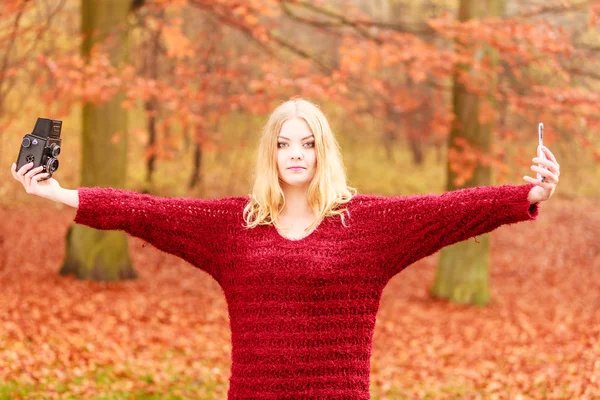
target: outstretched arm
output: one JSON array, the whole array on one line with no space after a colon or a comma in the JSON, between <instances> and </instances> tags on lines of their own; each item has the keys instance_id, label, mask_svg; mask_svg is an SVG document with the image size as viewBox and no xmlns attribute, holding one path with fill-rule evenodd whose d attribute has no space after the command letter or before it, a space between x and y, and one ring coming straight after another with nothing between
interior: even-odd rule
<instances>
[{"instance_id":1,"label":"outstretched arm","mask_svg":"<svg viewBox=\"0 0 600 400\"><path fill-rule=\"evenodd\" d=\"M208 273L219 281L220 273L217 260L219 242L222 244L233 215L234 206L241 198L207 199L158 197L127 190L108 188L91 188L83 187L78 189L79 204L74 222L102 230L122 230L133 236L141 238L161 250L180 257Z\"/></svg>"},{"instance_id":2,"label":"outstretched arm","mask_svg":"<svg viewBox=\"0 0 600 400\"><path fill-rule=\"evenodd\" d=\"M502 225L537 219L539 203L550 198L554 192L560 173L556 159L549 149L543 147L538 149L540 156L532 161L543 166L533 165L531 169L541 174L543 180L524 177L531 184L474 187L447 192L440 195L433 195L383 198L378 214L382 224L384 242L390 249L388 261L385 266L386 272L392 276L417 260L432 254L444 247L491 231Z\"/></svg>"},{"instance_id":3,"label":"outstretched arm","mask_svg":"<svg viewBox=\"0 0 600 400\"><path fill-rule=\"evenodd\" d=\"M403 241L391 250L390 273L394 274L420 259L436 252L446 246L480 235L490 232L501 225L536 219L539 211L537 203L532 204L526 199L533 185L503 185L501 186L490 186L476 187L451 191L438 195L411 196L402 200L390 200L401 212L397 217L402 220L395 223L389 220L391 236L400 234Z\"/></svg>"},{"instance_id":4,"label":"outstretched arm","mask_svg":"<svg viewBox=\"0 0 600 400\"><path fill-rule=\"evenodd\" d=\"M109 188L82 188L71 190L62 188L54 178L48 178L48 173L43 173L42 168L33 168L33 163L26 164L17 171L14 162L11 167L12 176L22 184L27 193L68 205L78 209L74 222L102 230L122 230L133 236L141 238L163 251L179 256L199 268L204 270L219 281L219 272L216 260L218 254L217 245L224 243L232 226L238 226L241 212L246 201L244 197L231 197L219 199L164 198L138 193L133 191Z\"/></svg>"}]
</instances>

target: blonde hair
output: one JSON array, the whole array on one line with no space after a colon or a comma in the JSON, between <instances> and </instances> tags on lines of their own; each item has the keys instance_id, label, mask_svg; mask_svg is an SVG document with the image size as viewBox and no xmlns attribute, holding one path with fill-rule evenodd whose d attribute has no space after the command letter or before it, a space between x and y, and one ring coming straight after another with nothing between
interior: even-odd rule
<instances>
[{"instance_id":1,"label":"blonde hair","mask_svg":"<svg viewBox=\"0 0 600 400\"><path fill-rule=\"evenodd\" d=\"M285 102L276 108L270 116L263 130L259 143L254 174L254 181L249 201L244 210L244 218L247 228L271 224L280 229L278 218L285 205L285 197L279 181L277 166L277 146L278 136L285 121L295 117L302 118L308 125L315 139L316 159L316 171L308 189L308 203L318 217L305 231L309 231L327 216L340 215L344 225L344 214L348 209L337 207L348 203L358 191L347 185L347 180L339 146L324 114L315 104L303 99L293 99Z\"/></svg>"}]
</instances>

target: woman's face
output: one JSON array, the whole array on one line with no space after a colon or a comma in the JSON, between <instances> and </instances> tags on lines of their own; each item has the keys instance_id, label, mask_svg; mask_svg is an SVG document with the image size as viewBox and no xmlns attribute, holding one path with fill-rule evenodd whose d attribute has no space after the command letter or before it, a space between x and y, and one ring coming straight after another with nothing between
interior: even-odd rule
<instances>
[{"instance_id":1,"label":"woman's face","mask_svg":"<svg viewBox=\"0 0 600 400\"><path fill-rule=\"evenodd\" d=\"M308 125L304 119L296 117L285 121L278 136L277 149L277 165L279 177L283 184L283 187L287 186L302 187L307 186L312 180L316 171L316 162L315 139Z\"/></svg>"}]
</instances>

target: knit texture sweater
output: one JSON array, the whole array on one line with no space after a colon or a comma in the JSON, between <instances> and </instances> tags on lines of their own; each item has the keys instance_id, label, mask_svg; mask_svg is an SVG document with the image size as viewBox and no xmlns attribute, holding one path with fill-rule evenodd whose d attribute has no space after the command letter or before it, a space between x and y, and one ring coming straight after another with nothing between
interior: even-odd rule
<instances>
[{"instance_id":1,"label":"knit texture sweater","mask_svg":"<svg viewBox=\"0 0 600 400\"><path fill-rule=\"evenodd\" d=\"M79 188L79 205L74 221L100 230L122 230L151 244L160 250L178 256L213 277L222 289L228 306L232 345L232 359L228 399L370 399L370 360L375 322L382 292L388 281L406 267L446 246L489 232L502 225L537 219L538 204L530 205L526 197L533 184L476 187L435 194L391 197L358 194L345 206L348 210L344 226L339 216L327 217L305 238L294 240L285 237L272 225L263 225L250 229L244 227L243 210L249 199L245 196L210 199L156 197L127 190L107 188Z\"/></svg>"}]
</instances>

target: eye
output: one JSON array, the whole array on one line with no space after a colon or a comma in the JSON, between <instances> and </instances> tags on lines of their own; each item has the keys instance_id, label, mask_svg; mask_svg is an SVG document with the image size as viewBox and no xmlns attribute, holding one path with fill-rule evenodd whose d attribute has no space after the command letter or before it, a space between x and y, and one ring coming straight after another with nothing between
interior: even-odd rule
<instances>
[{"instance_id":1,"label":"eye","mask_svg":"<svg viewBox=\"0 0 600 400\"><path fill-rule=\"evenodd\" d=\"M304 144L307 145L309 146L307 147L314 147L315 143L313 140L312 142L308 142Z\"/></svg>"},{"instance_id":2,"label":"eye","mask_svg":"<svg viewBox=\"0 0 600 400\"><path fill-rule=\"evenodd\" d=\"M287 144L287 143L278 142L277 145L278 148L280 148Z\"/></svg>"}]
</instances>

